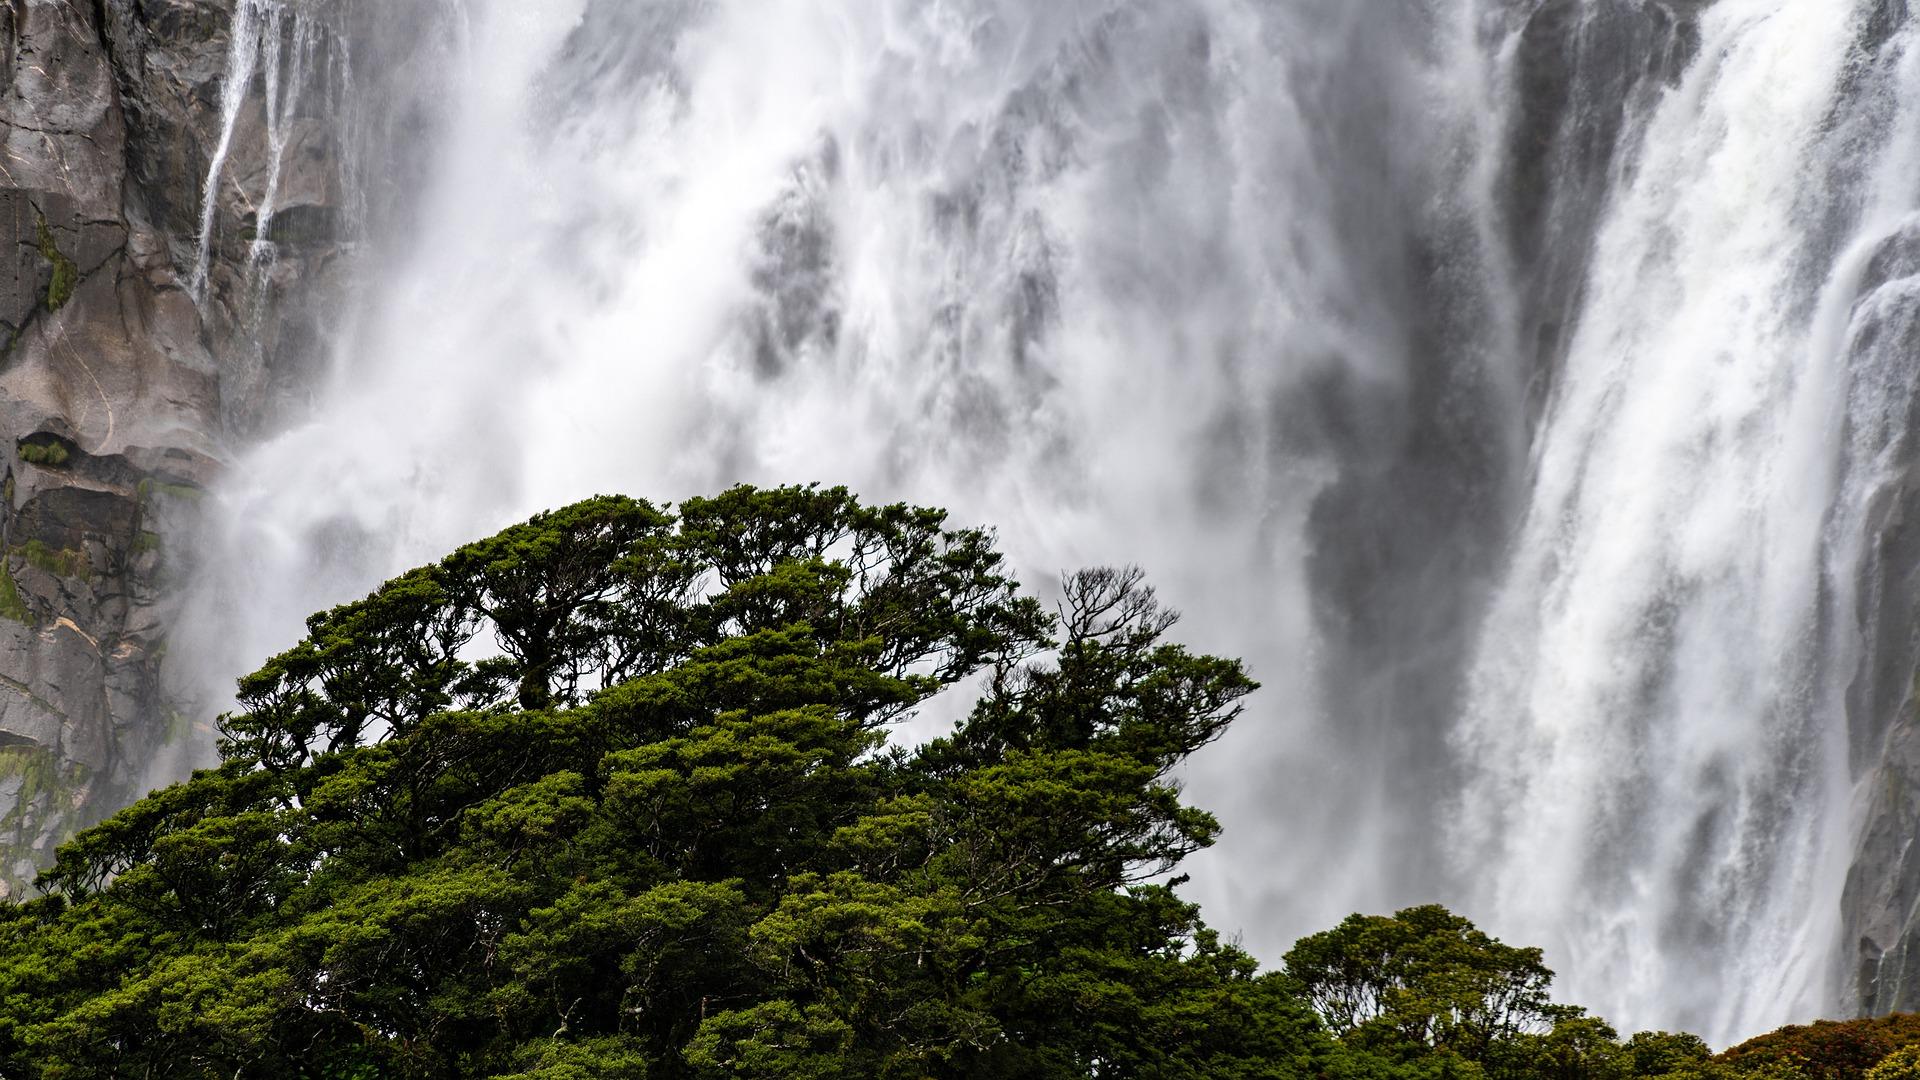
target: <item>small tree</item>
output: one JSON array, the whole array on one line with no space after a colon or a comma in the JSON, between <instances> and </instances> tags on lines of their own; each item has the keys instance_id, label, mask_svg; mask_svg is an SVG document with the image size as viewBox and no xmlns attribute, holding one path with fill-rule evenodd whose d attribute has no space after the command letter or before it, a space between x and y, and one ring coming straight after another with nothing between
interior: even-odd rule
<instances>
[{"instance_id":1,"label":"small tree","mask_svg":"<svg viewBox=\"0 0 1920 1080\"><path fill-rule=\"evenodd\" d=\"M1517 1035L1546 1033L1567 1012L1552 1005L1547 993L1553 973L1543 965L1540 949L1505 946L1439 905L1406 908L1392 916L1351 916L1334 929L1302 939L1285 955L1285 969L1333 1034L1357 1045L1408 1052L1445 1051L1472 1062L1486 1062L1493 1047Z\"/></svg>"},{"instance_id":2,"label":"small tree","mask_svg":"<svg viewBox=\"0 0 1920 1080\"><path fill-rule=\"evenodd\" d=\"M1712 1050L1702 1039L1693 1034L1658 1031L1643 1031L1635 1034L1626 1044L1635 1076L1644 1077L1662 1076L1702 1068L1712 1058Z\"/></svg>"},{"instance_id":3,"label":"small tree","mask_svg":"<svg viewBox=\"0 0 1920 1080\"><path fill-rule=\"evenodd\" d=\"M1920 1045L1908 1045L1894 1051L1865 1073L1866 1080L1920 1080Z\"/></svg>"}]
</instances>

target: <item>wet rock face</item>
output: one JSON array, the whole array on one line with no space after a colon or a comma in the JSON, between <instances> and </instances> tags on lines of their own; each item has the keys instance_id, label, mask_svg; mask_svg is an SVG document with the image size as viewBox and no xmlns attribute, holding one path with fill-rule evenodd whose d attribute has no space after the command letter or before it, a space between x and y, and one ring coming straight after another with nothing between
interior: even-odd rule
<instances>
[{"instance_id":1,"label":"wet rock face","mask_svg":"<svg viewBox=\"0 0 1920 1080\"><path fill-rule=\"evenodd\" d=\"M1620 163L1631 159L1653 99L1673 85L1702 48L1699 18L1713 0L1647 0L1599 5L1575 0L1514 0L1496 31L1512 49L1509 91L1514 104L1499 183L1510 248L1518 273L1524 338L1539 357L1530 396L1535 407L1546 397L1565 354L1600 224ZM1861 650L1846 687L1844 721L1859 814L1840 912L1841 1007L1867 1015L1920 1008L1920 736L1920 466L1920 394L1910 394L1910 405L1880 419L1890 429L1907 433L1898 444L1905 474L1877 490L1866 519L1867 548L1853 592L1861 601L1841 633ZM1847 372L1878 387L1916 386L1912 357L1920 353L1920 317L1907 295L1920 273L1920 230L1909 227L1889 237L1861 266L1854 290ZM1859 27L1859 55L1875 55L1910 15L1908 0L1881 0ZM1852 228L1837 220L1828 231L1846 237ZM1843 217L1854 210L1835 199L1832 213Z\"/></svg>"},{"instance_id":2,"label":"wet rock face","mask_svg":"<svg viewBox=\"0 0 1920 1080\"><path fill-rule=\"evenodd\" d=\"M1859 800L1863 811L1843 900L1844 933L1855 1001L1863 1015L1911 1010L1920 1005L1920 853L1913 844L1920 836L1920 712L1916 712L1916 671L1920 671L1920 470L1908 465L1898 483L1886 486L1875 498L1868 523L1875 541L1861 570L1859 629L1863 652L1857 676L1848 688L1847 707L1853 772L1861 781ZM1920 314L1902 296L1920 270L1920 231L1909 228L1890 236L1866 262L1859 282L1850 366L1859 369L1877 362L1886 371L1907 372L1920 342ZM1920 421L1920 396L1912 396L1905 414L1889 418L1910 433ZM1917 451L1910 437L1901 458L1912 463ZM1896 302L1875 302L1884 292Z\"/></svg>"},{"instance_id":3,"label":"wet rock face","mask_svg":"<svg viewBox=\"0 0 1920 1080\"><path fill-rule=\"evenodd\" d=\"M306 86L280 87L279 140L270 139L266 80L256 77L236 104L223 101L235 21L234 0L0 0L0 486L0 888L17 894L60 839L121 804L148 784L147 763L188 725L169 702L160 675L171 589L184 561L168 542L182 533L229 437L246 433L271 411L278 374L307 371L326 310L320 297L338 274L345 247L324 224L338 215L337 150L329 127L299 112ZM216 189L201 297L189 291L201 259L202 187L225 136L227 166ZM259 237L261 205L277 206L287 227Z\"/></svg>"}]
</instances>

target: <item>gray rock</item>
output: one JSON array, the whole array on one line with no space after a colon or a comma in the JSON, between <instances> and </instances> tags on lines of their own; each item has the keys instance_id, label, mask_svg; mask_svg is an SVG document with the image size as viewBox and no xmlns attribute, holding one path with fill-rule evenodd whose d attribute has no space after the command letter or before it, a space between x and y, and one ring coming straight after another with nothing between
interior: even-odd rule
<instances>
[{"instance_id":1,"label":"gray rock","mask_svg":"<svg viewBox=\"0 0 1920 1080\"><path fill-rule=\"evenodd\" d=\"M1872 544L1857 587L1861 602L1855 633L1864 653L1847 688L1847 718L1852 772L1860 779L1861 822L1842 899L1843 934L1851 952L1850 976L1858 1012L1875 1014L1920 1007L1920 853L1913 846L1920 833L1920 712L1916 712L1916 671L1920 671L1920 454L1908 444L1900 448L1906 473L1873 494L1866 525ZM1920 275L1920 230L1907 229L1891 237L1865 262L1856 290L1858 300L1849 369L1911 371L1911 357L1920 351L1920 315L1907 304L1870 304L1877 290ZM1902 415L1885 418L1910 441L1920 419L1920 395L1914 395Z\"/></svg>"},{"instance_id":2,"label":"gray rock","mask_svg":"<svg viewBox=\"0 0 1920 1080\"><path fill-rule=\"evenodd\" d=\"M221 131L234 0L10 0L0 10L0 367L0 840L0 892L18 897L60 840L132 799L149 779L145 767L181 726L159 673L173 609L167 535L192 519L191 493L217 476L222 445L257 423L274 391L274 373L310 369L326 292L343 281L338 137L309 110L295 117L277 173L267 144L262 85L249 86L216 197L208 295L198 303L186 288L198 260L201 192ZM270 225L265 264L253 252L257 211L276 175L277 224Z\"/></svg>"}]
</instances>

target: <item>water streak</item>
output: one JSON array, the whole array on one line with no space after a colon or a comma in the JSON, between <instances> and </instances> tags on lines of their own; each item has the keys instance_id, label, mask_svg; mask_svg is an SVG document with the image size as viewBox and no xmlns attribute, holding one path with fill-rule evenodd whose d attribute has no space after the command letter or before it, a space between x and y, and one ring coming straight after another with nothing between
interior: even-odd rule
<instances>
[{"instance_id":1,"label":"water streak","mask_svg":"<svg viewBox=\"0 0 1920 1080\"><path fill-rule=\"evenodd\" d=\"M220 127L203 186L196 260L187 284L196 301L205 299L212 267L223 182L235 183L250 215L246 267L258 286L261 271L274 258L273 226L285 198L283 180L289 155L304 122L328 124L333 130L330 147L340 159L341 185L362 194L366 185L357 174L365 165L353 157L363 141L352 133L360 112L371 103L355 102L351 77L353 59L340 19L352 9L352 0L238 0L231 23L226 70L220 90ZM235 145L258 81L265 169L257 193L244 190L244 181L227 177ZM359 215L365 217L364 195L360 195Z\"/></svg>"},{"instance_id":2,"label":"water streak","mask_svg":"<svg viewBox=\"0 0 1920 1080\"><path fill-rule=\"evenodd\" d=\"M220 184L230 154L241 111L247 100L260 56L265 26L269 16L279 10L276 0L240 0L235 6L231 25L227 70L221 84L221 130L209 162L207 177L203 186L197 258L189 283L189 291L197 300L204 297L210 268L215 218L218 208Z\"/></svg>"}]
</instances>

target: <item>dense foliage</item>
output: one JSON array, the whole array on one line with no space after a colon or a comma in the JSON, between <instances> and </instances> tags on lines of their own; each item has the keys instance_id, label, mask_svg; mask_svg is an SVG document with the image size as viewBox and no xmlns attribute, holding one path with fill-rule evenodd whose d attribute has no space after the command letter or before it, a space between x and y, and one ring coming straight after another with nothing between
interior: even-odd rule
<instances>
[{"instance_id":1,"label":"dense foliage","mask_svg":"<svg viewBox=\"0 0 1920 1080\"><path fill-rule=\"evenodd\" d=\"M1539 951L1505 946L1438 906L1354 919L1300 942L1273 973L1207 929L1167 875L1217 834L1213 818L1183 803L1172 771L1224 729L1254 686L1237 662L1193 654L1165 640L1173 622L1135 571L1094 570L1069 577L1056 614L1019 592L985 532L949 529L939 511L863 505L841 490L741 488L673 508L603 497L539 516L309 621L307 637L241 682L240 710L223 719L222 766L150 797L63 847L36 900L0 911L0 1077L1015 1078L1428 1078L1744 1076L1853 1080L1888 1057L1876 1080L1907 1080L1890 1038L1863 1054L1747 1050L1718 1061L1692 1036L1644 1033L1624 1042L1602 1021L1553 1002ZM911 752L888 747L886 725L948 687L977 699L950 735Z\"/></svg>"},{"instance_id":2,"label":"dense foliage","mask_svg":"<svg viewBox=\"0 0 1920 1080\"><path fill-rule=\"evenodd\" d=\"M1721 1061L1748 1073L1771 1072L1803 1076L1808 1080L1857 1080L1898 1050L1920 1045L1920 1015L1905 1014L1840 1022L1820 1020L1810 1025L1790 1025L1733 1047L1721 1055Z\"/></svg>"},{"instance_id":3,"label":"dense foliage","mask_svg":"<svg viewBox=\"0 0 1920 1080\"><path fill-rule=\"evenodd\" d=\"M0 1072L52 1076L947 1076L1222 1075L1301 1052L1314 1021L1154 878L1212 839L1215 821L1180 802L1169 770L1220 732L1252 685L1235 662L1194 655L1162 640L1170 623L1136 573L1096 571L1072 578L1058 620L1017 590L984 532L950 529L934 510L864 507L842 491L741 489L667 510L624 498L599 498L532 519L310 621L306 639L242 681L242 710L224 720L223 766L147 799L67 845L41 882L51 896L12 910L0 935ZM984 681L977 707L953 735L911 755L886 749L885 724L969 675Z\"/></svg>"}]
</instances>

